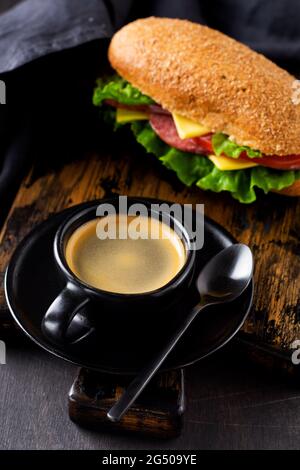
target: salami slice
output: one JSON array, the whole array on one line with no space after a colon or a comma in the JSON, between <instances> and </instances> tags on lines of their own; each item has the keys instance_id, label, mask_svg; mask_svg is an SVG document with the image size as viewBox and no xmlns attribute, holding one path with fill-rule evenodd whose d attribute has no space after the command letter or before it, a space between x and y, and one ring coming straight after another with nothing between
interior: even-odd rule
<instances>
[{"instance_id":1,"label":"salami slice","mask_svg":"<svg viewBox=\"0 0 300 470\"><path fill-rule=\"evenodd\" d=\"M196 154L207 155L215 154L214 153L211 140L213 134L208 134L204 136L186 139L181 139L178 134L174 121L171 115L161 115L153 113L150 116L150 124L157 135L167 144L182 151ZM244 151L236 161L242 161L255 163L270 168L282 170L300 170L300 155L291 155L283 157L277 156L268 156L264 155L259 158L249 158ZM231 160L231 158L223 154L223 156Z\"/></svg>"},{"instance_id":2,"label":"salami slice","mask_svg":"<svg viewBox=\"0 0 300 470\"><path fill-rule=\"evenodd\" d=\"M105 100L105 103L111 106L118 108L139 111L147 113L155 113L159 114L170 115L170 113L159 105L158 104L146 105L128 105L120 103L119 102L114 100L108 99L109 100Z\"/></svg>"},{"instance_id":3,"label":"salami slice","mask_svg":"<svg viewBox=\"0 0 300 470\"><path fill-rule=\"evenodd\" d=\"M172 115L158 104L148 105L139 105L131 106L122 104L114 100L106 100L105 102L111 106L140 111L148 113L151 126L154 131L164 142L173 147L185 152L203 155L215 154L212 147L212 133L199 137L185 139L181 139L178 134ZM249 158L244 151L237 160L242 161L257 163L261 166L282 170L300 170L300 155L289 155L284 157L264 155L258 158ZM227 158L232 158L224 155L223 156Z\"/></svg>"},{"instance_id":4,"label":"salami slice","mask_svg":"<svg viewBox=\"0 0 300 470\"><path fill-rule=\"evenodd\" d=\"M150 113L150 123L152 128L155 132L163 141L169 145L185 152L194 153L204 155L210 154L214 151L212 149L211 138L212 133L205 136L185 139L181 139L178 134L174 121L171 115L163 115L154 113Z\"/></svg>"}]
</instances>

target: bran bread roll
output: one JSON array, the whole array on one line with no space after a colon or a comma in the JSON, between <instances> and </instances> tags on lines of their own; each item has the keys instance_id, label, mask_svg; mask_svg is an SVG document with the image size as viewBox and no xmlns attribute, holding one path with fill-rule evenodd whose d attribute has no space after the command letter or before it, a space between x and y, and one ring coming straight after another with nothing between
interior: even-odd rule
<instances>
[{"instance_id":1,"label":"bran bread roll","mask_svg":"<svg viewBox=\"0 0 300 470\"><path fill-rule=\"evenodd\" d=\"M237 144L249 146L266 154L283 156L293 154L300 154L300 105L294 104L292 99L294 88L295 78L269 60L242 44L213 29L184 20L152 17L135 21L125 26L114 35L109 48L109 59L112 66L118 73L145 94L150 96L170 112L174 112L207 126L214 132L222 132L232 137Z\"/></svg>"},{"instance_id":2,"label":"bran bread roll","mask_svg":"<svg viewBox=\"0 0 300 470\"><path fill-rule=\"evenodd\" d=\"M300 195L300 180L295 181L292 185L285 188L277 192L279 193L288 196L295 197L299 197ZM275 192L274 190L273 192Z\"/></svg>"}]
</instances>

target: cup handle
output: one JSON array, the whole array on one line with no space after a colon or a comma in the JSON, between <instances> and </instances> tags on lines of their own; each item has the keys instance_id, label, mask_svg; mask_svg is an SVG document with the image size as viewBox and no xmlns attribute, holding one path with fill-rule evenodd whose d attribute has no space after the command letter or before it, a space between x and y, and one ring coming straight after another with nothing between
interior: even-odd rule
<instances>
[{"instance_id":1,"label":"cup handle","mask_svg":"<svg viewBox=\"0 0 300 470\"><path fill-rule=\"evenodd\" d=\"M42 331L52 342L60 345L68 342L66 335L67 329L77 312L88 303L89 299L83 291L73 283L69 282L52 303L48 309L42 321Z\"/></svg>"}]
</instances>

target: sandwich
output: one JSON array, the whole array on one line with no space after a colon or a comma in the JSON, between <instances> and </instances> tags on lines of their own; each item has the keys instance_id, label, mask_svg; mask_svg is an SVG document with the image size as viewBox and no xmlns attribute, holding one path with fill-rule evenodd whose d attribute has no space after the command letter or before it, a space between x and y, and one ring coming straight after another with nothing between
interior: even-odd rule
<instances>
[{"instance_id":1,"label":"sandwich","mask_svg":"<svg viewBox=\"0 0 300 470\"><path fill-rule=\"evenodd\" d=\"M258 192L278 192L291 196L300 196L300 101L295 100L295 78L263 56L231 38L213 29L184 20L150 17L129 23L114 35L107 54L115 74L98 80L93 97L93 104L101 107L103 115L116 129L124 125L129 125L136 139L148 153L153 154L168 168L176 172L179 179L188 186L195 184L201 189L218 192L229 191L233 197L243 203L255 202Z\"/></svg>"}]
</instances>

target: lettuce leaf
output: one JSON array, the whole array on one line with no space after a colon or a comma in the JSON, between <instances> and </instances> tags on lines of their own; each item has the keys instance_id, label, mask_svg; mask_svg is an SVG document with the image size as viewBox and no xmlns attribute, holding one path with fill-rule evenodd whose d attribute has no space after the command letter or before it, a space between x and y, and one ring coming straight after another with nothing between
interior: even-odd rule
<instances>
[{"instance_id":1,"label":"lettuce leaf","mask_svg":"<svg viewBox=\"0 0 300 470\"><path fill-rule=\"evenodd\" d=\"M96 106L101 106L104 100L109 99L114 100L126 105L147 105L155 102L149 97L143 94L137 89L124 79L117 75L114 75L109 77L98 79L96 88L94 89L93 100L93 104Z\"/></svg>"},{"instance_id":2,"label":"lettuce leaf","mask_svg":"<svg viewBox=\"0 0 300 470\"><path fill-rule=\"evenodd\" d=\"M240 153L246 152L249 158L257 158L262 157L262 153L258 150L254 150L249 147L245 146L240 146L230 140L228 136L222 133L215 133L212 138L212 143L213 149L216 155L219 156L224 153L227 157L237 158L242 154Z\"/></svg>"},{"instance_id":3,"label":"lettuce leaf","mask_svg":"<svg viewBox=\"0 0 300 470\"><path fill-rule=\"evenodd\" d=\"M141 122L135 122L131 124L131 128L138 142L144 147L146 151L155 155L167 167L175 171L179 179L188 186L195 184L202 189L216 192L225 191L229 191L233 197L242 203L250 203L256 201L256 187L262 190L266 193L272 190L280 190L293 184L296 180L300 179L300 171L284 171L276 170L260 166L244 170L224 171L219 170L207 157L184 152L171 147L164 143L155 133L152 129L149 123Z\"/></svg>"},{"instance_id":4,"label":"lettuce leaf","mask_svg":"<svg viewBox=\"0 0 300 470\"><path fill-rule=\"evenodd\" d=\"M233 197L242 203L250 203L256 200L256 187L267 193L271 190L280 190L291 185L300 178L300 171L281 171L259 166L245 170L221 171L205 156L198 155L180 151L164 143L155 133L148 122L137 121L130 124L131 128L138 142L144 147L146 151L153 154L168 168L176 172L179 179L188 186L195 184L202 189L216 192L229 191ZM127 105L143 105L152 104L154 101L117 75L109 78L97 80L97 86L94 91L93 100L94 105L101 106L106 99L111 99ZM224 154L233 158L238 158L242 152L246 152L249 158L256 158L262 156L261 152L245 146L240 146L229 140L228 136L219 133L213 135L212 142L213 148L216 155ZM115 124L115 110L107 106L101 109L102 117L108 122L113 124L115 129L123 124Z\"/></svg>"}]
</instances>

